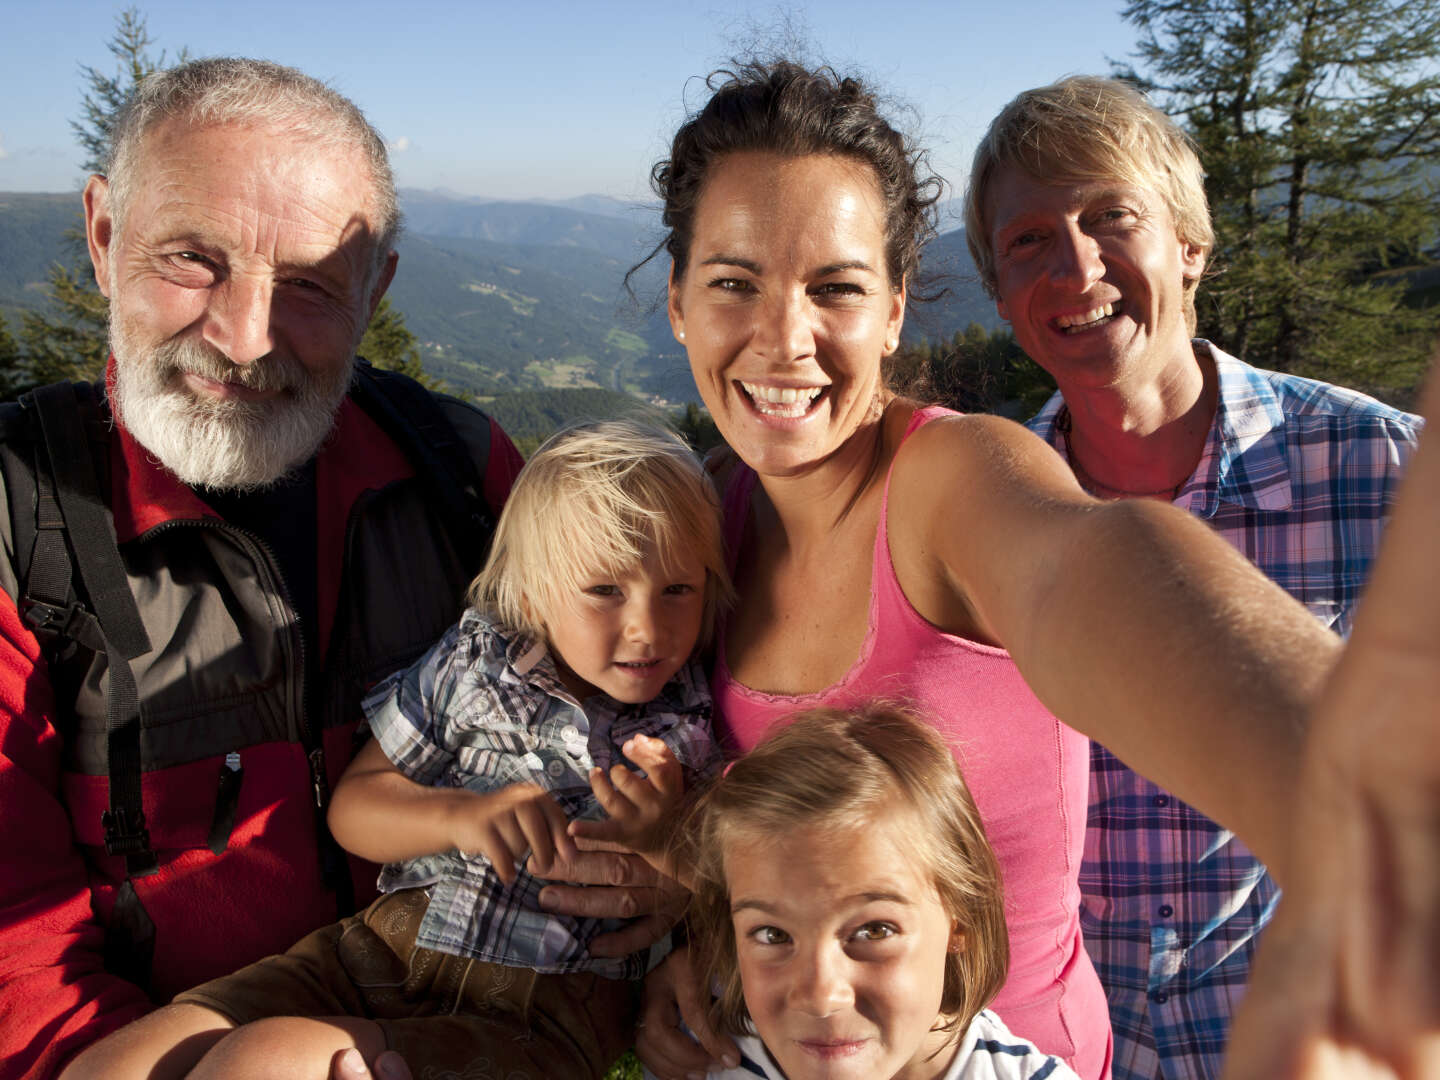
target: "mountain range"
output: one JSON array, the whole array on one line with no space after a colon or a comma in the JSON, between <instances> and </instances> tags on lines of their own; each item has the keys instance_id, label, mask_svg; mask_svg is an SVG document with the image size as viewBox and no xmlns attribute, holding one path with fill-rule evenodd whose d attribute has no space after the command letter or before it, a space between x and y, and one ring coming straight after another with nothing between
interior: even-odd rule
<instances>
[{"instance_id":1,"label":"mountain range","mask_svg":"<svg viewBox=\"0 0 1440 1080\"><path fill-rule=\"evenodd\" d=\"M671 335L662 302L667 260L657 257L634 274L627 291L625 273L654 249L661 237L658 207L589 195L560 202L484 200L442 192L408 189L400 191L405 227L398 244L400 267L388 295L420 342L426 370L458 388L484 395L531 389L600 388L676 404L697 398L684 354ZM84 260L81 245L65 235L80 225L78 194L0 193L0 309L18 330L18 312L46 305L45 278L51 263L77 264ZM933 303L911 306L904 334L908 340L948 338L974 320L989 328L999 324L995 310L974 279L961 230L939 236L926 250L926 268L943 274L949 293Z\"/></svg>"}]
</instances>

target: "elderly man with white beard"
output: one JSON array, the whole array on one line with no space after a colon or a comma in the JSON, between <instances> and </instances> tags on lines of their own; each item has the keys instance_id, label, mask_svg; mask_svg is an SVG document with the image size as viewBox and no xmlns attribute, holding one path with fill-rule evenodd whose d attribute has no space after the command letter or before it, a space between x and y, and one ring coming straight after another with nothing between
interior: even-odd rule
<instances>
[{"instance_id":1,"label":"elderly man with white beard","mask_svg":"<svg viewBox=\"0 0 1440 1080\"><path fill-rule=\"evenodd\" d=\"M181 990L277 951L374 895L374 869L347 863L323 825L328 788L349 759L363 691L421 654L455 618L520 459L504 433L477 410L356 362L355 348L396 269L397 198L383 142L352 103L304 74L258 60L200 60L145 79L117 122L108 168L85 187L86 231L98 286L110 300L112 357L104 387L46 387L0 414L0 457L6 506L0 514L0 818L0 1077L52 1077L77 1053Z\"/></svg>"}]
</instances>

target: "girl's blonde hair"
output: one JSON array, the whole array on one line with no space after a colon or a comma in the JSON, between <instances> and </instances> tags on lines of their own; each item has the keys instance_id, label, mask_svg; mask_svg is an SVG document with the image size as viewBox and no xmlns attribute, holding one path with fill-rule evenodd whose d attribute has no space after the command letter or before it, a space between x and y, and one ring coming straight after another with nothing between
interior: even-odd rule
<instances>
[{"instance_id":1,"label":"girl's blonde hair","mask_svg":"<svg viewBox=\"0 0 1440 1080\"><path fill-rule=\"evenodd\" d=\"M903 708L879 702L848 709L819 708L786 719L749 753L734 763L696 802L676 840L676 857L695 888L689 914L692 942L710 984L721 988L711 1014L719 1029L735 1035L751 1030L743 995L723 859L727 846L809 827L843 831L867 829L877 816L898 803L914 826L907 855L919 859L933 879L943 906L965 935L963 949L947 955L941 1011L950 1018L944 1027L962 1031L1003 985L1010 956L999 867L970 794L949 747L934 728Z\"/></svg>"},{"instance_id":2,"label":"girl's blonde hair","mask_svg":"<svg viewBox=\"0 0 1440 1080\"><path fill-rule=\"evenodd\" d=\"M697 457L677 434L633 421L612 420L575 425L554 435L533 454L516 479L499 520L488 559L467 593L467 601L512 627L543 637L546 614L557 611L563 597L582 587L595 571L620 573L638 563L652 543L668 569L683 555L697 555L707 569L700 645L708 644L718 611L733 597L726 567L717 494Z\"/></svg>"}]
</instances>

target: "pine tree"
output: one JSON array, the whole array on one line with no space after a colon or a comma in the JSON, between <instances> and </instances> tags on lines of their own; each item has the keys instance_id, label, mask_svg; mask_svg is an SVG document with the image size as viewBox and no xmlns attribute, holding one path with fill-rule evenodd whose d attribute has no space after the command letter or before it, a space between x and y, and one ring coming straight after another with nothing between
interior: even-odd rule
<instances>
[{"instance_id":1,"label":"pine tree","mask_svg":"<svg viewBox=\"0 0 1440 1080\"><path fill-rule=\"evenodd\" d=\"M103 172L115 121L134 87L150 74L168 68L163 50L157 58L148 52L155 41L149 34L145 16L133 6L121 11L116 18L116 31L106 46L117 62L116 75L109 76L88 65L82 65L81 70L87 89L82 105L83 119L71 121L71 127L86 156L81 167L87 173ZM173 63L179 64L188 61L188 50L182 49Z\"/></svg>"},{"instance_id":2,"label":"pine tree","mask_svg":"<svg viewBox=\"0 0 1440 1080\"><path fill-rule=\"evenodd\" d=\"M29 311L23 314L21 336L25 360L25 379L15 392L66 379L81 381L99 378L103 373L108 353L108 302L95 286L88 266L81 270L70 270L57 263L49 274L49 292L53 307L59 310L59 318L44 312Z\"/></svg>"},{"instance_id":3,"label":"pine tree","mask_svg":"<svg viewBox=\"0 0 1440 1080\"><path fill-rule=\"evenodd\" d=\"M8 389L11 394L61 379L87 380L101 377L108 353L107 302L95 286L91 266L82 254L71 267L57 262L48 275L49 308L23 314L21 372ZM102 172L115 119L133 87L148 74L166 67L164 52L154 58L149 51L153 44L144 16L133 6L118 13L115 34L106 45L118 64L112 77L89 65L80 68L87 89L82 103L82 119L70 123L86 156L81 167L87 172ZM77 230L67 235L67 244L83 253L83 236Z\"/></svg>"},{"instance_id":4,"label":"pine tree","mask_svg":"<svg viewBox=\"0 0 1440 1080\"><path fill-rule=\"evenodd\" d=\"M358 353L377 367L396 371L418 381L430 389L446 393L452 392L444 382L427 374L421 363L418 340L405 324L402 314L385 297L381 300L359 345Z\"/></svg>"},{"instance_id":5,"label":"pine tree","mask_svg":"<svg viewBox=\"0 0 1440 1080\"><path fill-rule=\"evenodd\" d=\"M108 303L94 285L92 269L83 255L71 268L57 262L50 271L47 289L52 302L48 310L23 314L20 355L9 372L0 371L0 392L7 396L60 379L96 379L102 375L108 354ZM170 66L163 51L157 56L150 52L154 44L144 15L133 6L118 13L115 33L106 45L117 62L114 76L85 65L81 69L85 87L81 118L70 124L86 157L81 166L87 172L102 172L118 113L140 80ZM407 330L402 314L382 299L359 351L378 366L400 370L433 389L446 390L445 384L424 373L415 336ZM83 234L69 235L68 242L83 253ZM179 64L189 59L183 48L173 62Z\"/></svg>"},{"instance_id":6,"label":"pine tree","mask_svg":"<svg viewBox=\"0 0 1440 1080\"><path fill-rule=\"evenodd\" d=\"M974 320L963 331L957 331L949 341L906 343L888 361L887 382L892 389L921 401L942 404L963 412L997 413L1019 419L1035 413L1056 388L1052 378L1025 355L1008 329L987 330Z\"/></svg>"},{"instance_id":7,"label":"pine tree","mask_svg":"<svg viewBox=\"0 0 1440 1080\"><path fill-rule=\"evenodd\" d=\"M1261 364L1406 396L1422 369L1438 313L1405 304L1406 271L1434 262L1440 206L1440 67L1440 0L1131 0L1122 15L1142 32L1136 54L1142 70L1120 69L1183 123L1199 145L1217 237L1210 276L1197 299L1201 333L1234 354Z\"/></svg>"},{"instance_id":8,"label":"pine tree","mask_svg":"<svg viewBox=\"0 0 1440 1080\"><path fill-rule=\"evenodd\" d=\"M27 376L22 364L22 357L19 345L9 328L8 322L4 314L0 312L0 400L8 400L21 391Z\"/></svg>"}]
</instances>

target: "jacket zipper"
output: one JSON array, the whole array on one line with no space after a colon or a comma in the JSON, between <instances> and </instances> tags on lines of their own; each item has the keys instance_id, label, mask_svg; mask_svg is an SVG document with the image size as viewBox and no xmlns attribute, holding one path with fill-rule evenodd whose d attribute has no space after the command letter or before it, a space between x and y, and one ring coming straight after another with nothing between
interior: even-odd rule
<instances>
[{"instance_id":1,"label":"jacket zipper","mask_svg":"<svg viewBox=\"0 0 1440 1080\"><path fill-rule=\"evenodd\" d=\"M309 771L318 865L323 883L335 893L339 917L349 915L354 910L354 889L345 855L331 836L326 819L330 795L324 750L320 734L311 721L305 691L305 675L308 660L297 608L281 574L272 549L262 538L224 521L207 519L190 519L164 522L145 532L139 539L147 541L163 532L186 527L209 529L232 538L262 574L262 585L280 601L288 617L288 632L282 636L290 674L287 680L287 714L295 721L287 728L287 737L299 744L305 753Z\"/></svg>"}]
</instances>

